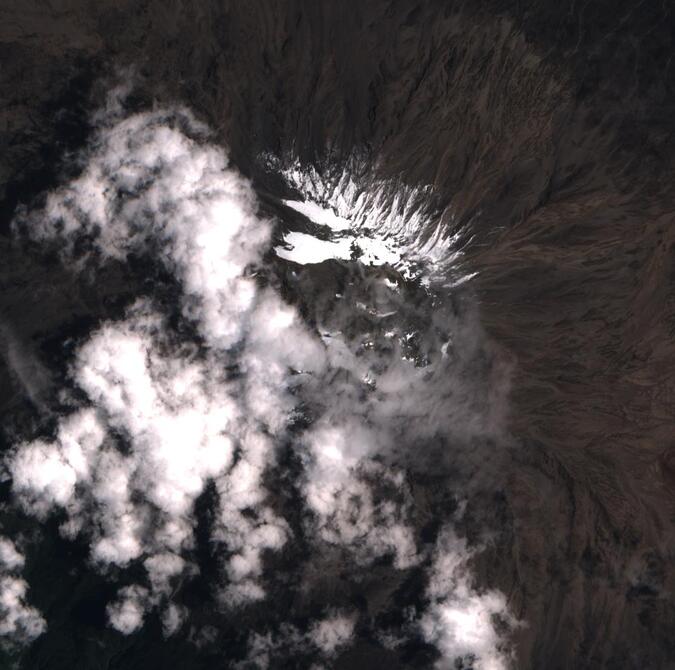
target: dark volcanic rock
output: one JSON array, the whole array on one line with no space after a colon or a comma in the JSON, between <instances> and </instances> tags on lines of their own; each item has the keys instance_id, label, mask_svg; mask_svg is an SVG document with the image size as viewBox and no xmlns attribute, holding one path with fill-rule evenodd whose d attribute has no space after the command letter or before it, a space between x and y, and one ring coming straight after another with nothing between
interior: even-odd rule
<instances>
[{"instance_id":1,"label":"dark volcanic rock","mask_svg":"<svg viewBox=\"0 0 675 670\"><path fill-rule=\"evenodd\" d=\"M508 428L517 440L495 524L503 525L498 545L477 558L478 579L507 593L512 611L528 624L515 632L519 668L675 668L673 580L675 465L674 159L675 81L672 59L675 24L668 3L541 1L410 2L383 0L354 3L314 0L209 2L74 0L59 3L15 2L0 8L0 225L6 234L17 205L28 203L64 178L63 160L87 140L89 111L104 100L106 81L118 67L134 66L144 100L185 103L214 128L238 167L263 191L275 188L260 156L292 153L320 168L357 156L376 174L434 186L448 236L458 234L463 241L485 329L514 366ZM50 356L49 339L78 333L78 319L110 318L133 279L116 269L94 290L6 240L1 240L2 321L41 361ZM94 655L90 632L87 642L70 642L44 667L136 667L140 658L165 668L169 652L138 646L119 651L104 640L106 654ZM339 667L398 667L365 643L346 654ZM24 667L43 667L37 657L56 648L58 633L48 634L28 656ZM25 421L16 393L6 388L0 399L4 415Z\"/></svg>"}]
</instances>

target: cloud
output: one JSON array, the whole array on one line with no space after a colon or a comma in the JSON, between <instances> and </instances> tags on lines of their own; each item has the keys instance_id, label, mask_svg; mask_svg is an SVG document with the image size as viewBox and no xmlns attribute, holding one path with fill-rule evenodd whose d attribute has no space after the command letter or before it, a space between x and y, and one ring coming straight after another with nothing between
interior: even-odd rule
<instances>
[{"instance_id":1,"label":"cloud","mask_svg":"<svg viewBox=\"0 0 675 670\"><path fill-rule=\"evenodd\" d=\"M162 617L162 627L164 636L169 637L177 633L183 624L186 618L186 609L177 605L174 603L170 603L165 610Z\"/></svg>"},{"instance_id":2,"label":"cloud","mask_svg":"<svg viewBox=\"0 0 675 670\"><path fill-rule=\"evenodd\" d=\"M507 644L495 627L496 618L500 619L506 624L513 626L517 623L509 613L504 595L494 590L482 592L475 590L472 585L472 576L468 567L468 562L474 552L468 548L465 540L458 537L451 528L444 528L438 539L426 594L430 602L418 625L425 640L435 645L441 654L437 667L443 670L458 667L458 662L469 662L478 670L503 670L510 667L510 656Z\"/></svg>"},{"instance_id":3,"label":"cloud","mask_svg":"<svg viewBox=\"0 0 675 670\"><path fill-rule=\"evenodd\" d=\"M158 259L181 280L183 288L183 312L197 321L202 333L209 343L222 348L232 346L241 339L256 298L255 281L244 272L248 266L259 261L269 239L271 225L256 215L256 200L250 184L229 167L225 151L205 141L209 132L188 110L181 109L133 115L101 128L91 142L84 171L79 177L49 195L44 210L16 224L33 238L45 242L59 240L64 258L73 258L77 244L87 247L104 259L125 260L131 252L154 250Z\"/></svg>"},{"instance_id":4,"label":"cloud","mask_svg":"<svg viewBox=\"0 0 675 670\"><path fill-rule=\"evenodd\" d=\"M152 588L143 592L156 600L163 569L156 561L169 551L176 568L179 554L192 545L192 507L209 480L215 480L220 497L219 519L213 538L227 546L228 602L262 599L264 592L259 583L262 552L282 547L288 535L288 525L264 505L263 474L274 460L274 442L267 436L284 430L293 407L289 369L305 374L323 366L323 346L308 335L296 312L271 291L259 290L247 269L259 261L269 239L270 224L256 215L257 206L250 184L229 167L224 151L206 142L207 130L186 110L162 111L119 118L124 90L110 95L110 113L97 115L100 128L90 145L85 169L78 178L49 195L44 210L28 216L16 225L36 240L60 243L63 259L126 259L129 253L147 253L158 260L181 281L183 316L195 321L207 346L206 361L174 352L159 332L167 326L149 301L138 301L123 322L103 324L79 349L70 376L87 397L87 404L60 421L56 441L38 440L19 446L10 464L14 491L26 510L42 518L56 505L70 513L62 531L71 535L92 527L92 559L99 564L124 566L142 557ZM228 350L241 347L236 362L243 372L239 381L229 382L214 372L233 362ZM118 618L132 606L125 606L114 615ZM135 592L133 603L141 602L141 592Z\"/></svg>"},{"instance_id":5,"label":"cloud","mask_svg":"<svg viewBox=\"0 0 675 670\"><path fill-rule=\"evenodd\" d=\"M82 174L48 195L45 207L16 221L16 229L59 250L64 261L79 269L111 261L124 262L131 254L160 265L178 281L180 314L150 296L137 299L119 320L101 322L77 348L70 366L71 410L60 418L54 435L16 444L8 460L15 498L26 512L42 520L57 509L63 512L62 534L88 538L92 566L111 576L123 571L140 577L122 587L107 610L110 624L124 635L138 631L148 612L158 608L165 636L179 632L189 614L174 598L182 582L195 575L195 503L210 486L215 494L210 543L222 564L221 580L212 588L224 610L264 600L275 571L266 571L268 555L283 549L298 531L311 550L339 549L345 561L362 568L390 556L394 570L405 571L426 561L428 549L419 545L410 472L444 470L459 458L475 458L475 443L500 435L504 413L505 371L490 365L475 313L455 314L449 302L421 287L421 306L400 293L397 281L363 279L342 306L318 320L318 332L258 274L270 245L272 223L259 214L252 186L229 165L225 151L211 143L209 131L186 109L158 110L124 117L124 89L111 92L108 109L94 117L99 127L82 159ZM444 533L437 546L428 594L429 605L418 627L445 657L475 655L483 664L502 657L489 617L506 610L499 594L480 595L470 588L466 545ZM330 203L344 221L408 245L408 258L417 258L431 241L415 228L427 224L428 210L419 208L424 191L404 192L402 199L387 201L390 187L362 197L341 177L334 189L323 188L312 174L306 196ZM333 611L303 632L293 626L277 626L277 633L251 633L248 660L256 667L267 667L276 652L333 656L354 637L356 615ZM270 474L279 472L279 450L291 446L301 471L288 487L301 496L301 524L286 518L268 488ZM174 323L195 325L199 337L193 338ZM448 563L443 553L446 549L460 562ZM349 194L335 201L341 187Z\"/></svg>"},{"instance_id":6,"label":"cloud","mask_svg":"<svg viewBox=\"0 0 675 670\"><path fill-rule=\"evenodd\" d=\"M43 519L55 505L69 512L62 532L72 535L84 531L92 535L91 557L98 564L123 566L142 558L151 587L126 596L110 616L126 622L130 611L140 614L143 597L158 603L162 580L181 572L186 561L179 556L192 546L193 505L209 481L215 481L220 500L214 538L227 551L225 600L232 605L261 598L262 553L282 547L288 537L288 525L264 505L263 473L274 463L275 443L270 437L284 431L294 404L290 391L295 377L321 368L324 362L322 343L309 336L296 311L269 290L259 290L247 269L259 261L270 236L270 223L258 217L251 185L230 168L224 151L205 142L207 131L187 110L161 111L119 119L120 94L111 97L112 117L99 114L100 130L92 141L81 176L49 195L44 209L16 224L36 240L60 242L63 259L125 259L129 253L147 253L160 260L181 282L183 315L196 322L206 345L204 358L178 351L162 333L167 324L149 301L140 299L124 321L103 324L78 350L70 373L74 383L86 394L87 403L60 421L55 441L38 440L18 446L10 463L14 492L27 511ZM235 362L242 372L237 381L228 381L216 372ZM173 572L165 571L170 556ZM228 352L237 345L237 357ZM119 630L133 629L124 622Z\"/></svg>"},{"instance_id":7,"label":"cloud","mask_svg":"<svg viewBox=\"0 0 675 670\"><path fill-rule=\"evenodd\" d=\"M26 644L38 637L46 630L46 622L39 612L27 603L26 599L28 588L26 581L20 577L19 573L24 564L24 557L17 549L13 542L6 538L0 536L0 638L5 645Z\"/></svg>"},{"instance_id":8,"label":"cloud","mask_svg":"<svg viewBox=\"0 0 675 670\"><path fill-rule=\"evenodd\" d=\"M297 667L299 663L304 667L322 667L311 663L315 661L327 661L334 658L352 643L357 617L355 613L335 610L329 612L321 619L311 622L305 632L292 624L284 623L274 632L269 631L264 633L252 632L248 637L247 658L236 667L250 669L263 670L278 665L285 659L292 659Z\"/></svg>"},{"instance_id":9,"label":"cloud","mask_svg":"<svg viewBox=\"0 0 675 670\"><path fill-rule=\"evenodd\" d=\"M352 640L356 621L354 615L347 615L340 613L335 613L316 623L312 626L308 635L310 641L321 651L323 655L330 657L335 655L340 649L348 645Z\"/></svg>"},{"instance_id":10,"label":"cloud","mask_svg":"<svg viewBox=\"0 0 675 670\"><path fill-rule=\"evenodd\" d=\"M24 562L24 557L16 548L13 542L6 538L0 536L0 568L4 570L14 570L23 568Z\"/></svg>"},{"instance_id":11,"label":"cloud","mask_svg":"<svg viewBox=\"0 0 675 670\"><path fill-rule=\"evenodd\" d=\"M149 594L148 590L137 585L133 585L120 590L117 601L108 605L107 612L110 623L114 628L124 635L128 635L136 631L141 628L146 611Z\"/></svg>"},{"instance_id":12,"label":"cloud","mask_svg":"<svg viewBox=\"0 0 675 670\"><path fill-rule=\"evenodd\" d=\"M261 598L265 593L256 581L262 573L261 556L265 550L281 548L287 538L288 526L264 505L263 473L273 460L274 443L257 427L256 414L250 415L240 395L240 384L225 381L217 361L208 354L206 361L174 351L163 337L164 323L148 302L135 303L126 320L103 324L77 352L71 372L73 380L86 395L88 403L60 421L55 441L38 440L19 445L10 463L14 492L26 511L44 518L54 506L62 508L69 516L62 529L67 536L83 532L91 536L91 559L104 569L108 564L123 567L142 558L150 588L125 596L119 608L111 610L116 620L127 621L132 610L140 616L142 598L146 596L156 605L167 592L167 583L189 567L182 555L193 546L194 503L209 481L215 481L220 495L220 512L213 539L225 544L230 555L226 568L231 594L239 602ZM119 630L132 630L128 624L120 624Z\"/></svg>"},{"instance_id":13,"label":"cloud","mask_svg":"<svg viewBox=\"0 0 675 670\"><path fill-rule=\"evenodd\" d=\"M104 431L94 410L84 409L63 420L59 426L56 439L53 443L41 440L20 445L10 463L14 491L18 495L26 510L43 519L55 504L65 507L74 505L75 486L79 478L89 477L90 471L90 459L96 454L104 439Z\"/></svg>"},{"instance_id":14,"label":"cloud","mask_svg":"<svg viewBox=\"0 0 675 670\"><path fill-rule=\"evenodd\" d=\"M366 565L380 557L390 555L394 557L394 566L399 569L409 568L418 561L414 532L411 525L411 498L403 473L383 466L364 456L369 456L367 448L372 444L367 433L359 434L359 426L347 425L328 429L320 425L306 436L310 454L304 490L308 506L314 513L314 523L320 537L327 543L348 547L359 564Z\"/></svg>"}]
</instances>

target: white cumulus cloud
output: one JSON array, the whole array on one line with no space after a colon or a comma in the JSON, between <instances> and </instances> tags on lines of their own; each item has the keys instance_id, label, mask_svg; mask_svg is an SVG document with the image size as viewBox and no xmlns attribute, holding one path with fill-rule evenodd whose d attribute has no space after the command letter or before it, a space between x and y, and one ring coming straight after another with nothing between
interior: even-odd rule
<instances>
[{"instance_id":1,"label":"white cumulus cloud","mask_svg":"<svg viewBox=\"0 0 675 670\"><path fill-rule=\"evenodd\" d=\"M396 282L384 283L375 308L361 303L346 308L355 320L364 314L384 325L360 339L341 332L339 324L319 324L323 337L310 329L298 310L255 276L271 241L272 223L260 215L252 185L230 166L226 153L210 141L208 129L183 108L122 116L124 90L110 96L109 108L94 118L99 127L83 157L82 174L48 195L44 209L23 216L16 226L34 239L59 248L65 261L77 267L125 261L131 254L160 265L178 281L180 317L196 326L199 337L189 341L150 297L139 298L120 320L100 323L79 346L70 365L71 407L52 435L16 444L8 460L14 495L25 511L41 520L57 509L63 512L62 534L88 538L92 565L107 574L142 566L139 582L125 585L107 609L110 624L124 635L138 631L149 611L158 608L165 636L181 629L189 613L173 599L181 582L195 574L194 555L197 499L212 485L216 498L210 542L222 560L222 582L215 586L224 607L236 607L266 598L266 558L292 541L292 525L273 504L267 476L278 467L279 447L290 443L303 468L296 485L304 506L302 530L313 547L336 548L362 569L381 557L391 557L394 569L404 571L423 562L427 549L417 546L413 497L407 471L437 457L423 452L440 435L465 443L498 434L503 414L503 387L492 397L466 382L479 345L466 345L477 332L474 322L455 333L458 348L446 341L424 365L403 353L413 333L386 329L384 320L404 309ZM507 612L501 593L474 591L467 565L468 548L447 531L436 546L427 597L429 604L418 625L425 639L437 646L448 668L456 657L475 657L484 669L500 668L504 657L491 617ZM425 190L404 192L403 199L386 205L384 190L366 198L344 175L328 190L314 173L304 180L298 171L293 182L322 204L320 221L341 236L352 222L362 234L380 233L398 245L408 243L407 262L438 251L448 263L447 241L413 235L429 213L417 206ZM354 639L356 614L333 611L303 632L293 626L278 627L278 633L250 634L249 665L268 668L279 650L331 659ZM0 592L0 603L13 603L14 628L39 634L41 618L24 603L26 584L13 575ZM314 410L308 426L293 432L288 429L305 404ZM10 571L20 567L20 559L0 541L0 559ZM426 328L436 339L440 310L435 307ZM294 207L316 218L317 204Z\"/></svg>"},{"instance_id":2,"label":"white cumulus cloud","mask_svg":"<svg viewBox=\"0 0 675 670\"><path fill-rule=\"evenodd\" d=\"M509 613L504 595L494 590L481 592L474 589L468 563L472 554L465 541L457 536L452 529L446 528L441 533L437 543L426 594L429 600L429 605L419 623L423 637L437 647L441 655L436 667L443 670L457 667L458 660L471 661L476 670L505 670L510 667L510 657L507 646L495 627L495 617L500 617L506 623L515 625L515 621Z\"/></svg>"},{"instance_id":3,"label":"white cumulus cloud","mask_svg":"<svg viewBox=\"0 0 675 670\"><path fill-rule=\"evenodd\" d=\"M46 622L40 613L27 602L28 583L20 576L20 571L24 565L24 557L11 540L0 536L0 639L7 645L26 644L38 637L46 630Z\"/></svg>"}]
</instances>

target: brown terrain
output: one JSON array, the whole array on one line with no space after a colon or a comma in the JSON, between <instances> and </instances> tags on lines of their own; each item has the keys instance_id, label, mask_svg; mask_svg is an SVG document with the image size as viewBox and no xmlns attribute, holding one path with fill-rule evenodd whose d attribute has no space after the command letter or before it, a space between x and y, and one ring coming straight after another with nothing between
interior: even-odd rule
<instances>
[{"instance_id":1,"label":"brown terrain","mask_svg":"<svg viewBox=\"0 0 675 670\"><path fill-rule=\"evenodd\" d=\"M87 139L87 112L104 98L103 81L121 67L134 66L147 102L185 103L216 130L218 140L230 148L234 163L264 189L269 178L259 162L260 154L294 152L305 162L321 165L330 144L334 161L361 151L379 176L401 176L410 184L431 184L439 200L448 235L459 233L479 303L481 323L512 369L508 430L520 446L510 452L498 521L506 529L498 543L475 559L480 583L504 591L514 615L528 623L514 632L518 668L542 669L619 668L675 668L675 144L675 18L668 2L547 0L439 1L370 0L360 3L318 0L185 2L178 0L5 0L0 7L0 176L3 314L13 322L11 338L40 347L68 315L93 320L122 293L119 269L109 268L97 288L72 294L68 275L29 264L7 234L15 208L57 183L60 162ZM344 657L341 667L396 667L363 652L360 660ZM9 385L1 391L3 413L24 412Z\"/></svg>"}]
</instances>

